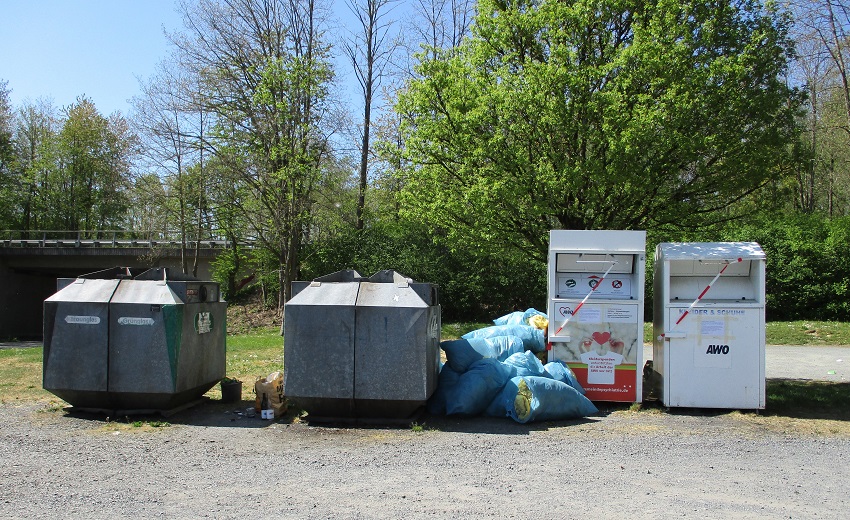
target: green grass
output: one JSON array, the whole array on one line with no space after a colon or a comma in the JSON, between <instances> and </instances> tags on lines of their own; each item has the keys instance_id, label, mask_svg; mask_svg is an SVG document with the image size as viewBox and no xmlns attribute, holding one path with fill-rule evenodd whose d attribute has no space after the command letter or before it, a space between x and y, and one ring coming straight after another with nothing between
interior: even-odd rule
<instances>
[{"instance_id":1,"label":"green grass","mask_svg":"<svg viewBox=\"0 0 850 520\"><path fill-rule=\"evenodd\" d=\"M830 418L850 421L850 383L841 383L768 380L767 385L767 414L771 415L802 418ZM271 328L248 334L227 336L226 376L243 381L243 398L250 399L253 394L253 384L256 379L283 369L283 340L277 328ZM59 399L42 389L42 348L0 349L0 403L34 402L63 403ZM850 323L801 321L797 322L775 322L767 324L767 344L809 345L836 344L850 345ZM459 322L442 324L442 339L455 339L469 331L487 326L491 323ZM220 399L220 387L216 384L206 395L213 399ZM646 333L646 339L651 340L651 327Z\"/></svg>"},{"instance_id":2,"label":"green grass","mask_svg":"<svg viewBox=\"0 0 850 520\"><path fill-rule=\"evenodd\" d=\"M283 340L276 327L250 334L227 337L226 376L243 381L243 396L251 396L255 380L283 369ZM0 350L0 403L13 403L19 401L50 401L59 399L42 388L42 370L43 348L4 349ZM207 394L211 398L220 399L221 394L219 385L215 385Z\"/></svg>"},{"instance_id":3,"label":"green grass","mask_svg":"<svg viewBox=\"0 0 850 520\"><path fill-rule=\"evenodd\" d=\"M766 342L770 345L850 345L850 323L822 321L794 321L790 322L767 322L766 327Z\"/></svg>"},{"instance_id":4,"label":"green grass","mask_svg":"<svg viewBox=\"0 0 850 520\"><path fill-rule=\"evenodd\" d=\"M771 345L796 345L800 346L815 345L850 345L850 323L822 321L794 321L790 322L766 322L766 344ZM644 340L647 344L652 342L652 323L644 323Z\"/></svg>"},{"instance_id":5,"label":"green grass","mask_svg":"<svg viewBox=\"0 0 850 520\"><path fill-rule=\"evenodd\" d=\"M850 400L850 383L844 383L785 380L768 380L766 385L767 403L765 415L813 419L828 419L846 421L850 420L850 409L847 405Z\"/></svg>"},{"instance_id":6,"label":"green grass","mask_svg":"<svg viewBox=\"0 0 850 520\"><path fill-rule=\"evenodd\" d=\"M457 339L468 332L493 325L492 322L483 323L479 322L454 322L452 323L443 323L441 329L441 340L450 340Z\"/></svg>"},{"instance_id":7,"label":"green grass","mask_svg":"<svg viewBox=\"0 0 850 520\"><path fill-rule=\"evenodd\" d=\"M0 349L0 403L13 403L21 401L30 401L47 400L54 396L42 389L42 348L21 348L17 349Z\"/></svg>"},{"instance_id":8,"label":"green grass","mask_svg":"<svg viewBox=\"0 0 850 520\"><path fill-rule=\"evenodd\" d=\"M140 421L134 421L130 424L135 428L142 428L146 427L155 428L162 428L171 426L170 422L162 421L144 421L138 420Z\"/></svg>"},{"instance_id":9,"label":"green grass","mask_svg":"<svg viewBox=\"0 0 850 520\"><path fill-rule=\"evenodd\" d=\"M243 399L250 398L253 394L254 382L258 379L266 376L274 372L283 370L283 340L278 328L269 328L248 334L227 336L226 377L243 381ZM216 385L205 395L214 399L220 399L221 395L220 386Z\"/></svg>"}]
</instances>

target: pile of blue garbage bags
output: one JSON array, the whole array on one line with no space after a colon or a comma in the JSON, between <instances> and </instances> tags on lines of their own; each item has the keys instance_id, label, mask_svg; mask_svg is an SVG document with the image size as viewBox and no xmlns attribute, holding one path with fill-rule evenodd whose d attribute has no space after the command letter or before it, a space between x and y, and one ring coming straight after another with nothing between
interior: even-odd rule
<instances>
[{"instance_id":1,"label":"pile of blue garbage bags","mask_svg":"<svg viewBox=\"0 0 850 520\"><path fill-rule=\"evenodd\" d=\"M494 320L494 325L469 332L457 340L443 341L440 345L446 356L446 363L442 365L436 391L428 402L428 412L435 415L445 415L509 417L520 423L581 418L597 413L598 409L584 394L583 389L568 366L558 361L543 364L537 355L546 351L545 327L548 323L545 314L533 309L511 313Z\"/></svg>"}]
</instances>

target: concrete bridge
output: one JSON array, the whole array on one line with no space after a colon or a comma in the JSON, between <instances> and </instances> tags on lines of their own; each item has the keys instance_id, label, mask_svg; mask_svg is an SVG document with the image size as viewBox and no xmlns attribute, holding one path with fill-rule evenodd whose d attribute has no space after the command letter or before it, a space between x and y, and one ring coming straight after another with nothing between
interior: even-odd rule
<instances>
[{"instance_id":1,"label":"concrete bridge","mask_svg":"<svg viewBox=\"0 0 850 520\"><path fill-rule=\"evenodd\" d=\"M56 278L76 276L118 266L136 268L167 267L181 270L181 246L179 241L163 238L162 234L144 236L129 232L89 232L86 239L83 233L72 232L17 232L0 231L0 336L0 340L7 339L27 340L42 338L43 301L56 291ZM196 244L198 247L198 278L211 279L211 262L230 245L225 240L202 240L199 244L188 242L185 249L191 270Z\"/></svg>"}]
</instances>

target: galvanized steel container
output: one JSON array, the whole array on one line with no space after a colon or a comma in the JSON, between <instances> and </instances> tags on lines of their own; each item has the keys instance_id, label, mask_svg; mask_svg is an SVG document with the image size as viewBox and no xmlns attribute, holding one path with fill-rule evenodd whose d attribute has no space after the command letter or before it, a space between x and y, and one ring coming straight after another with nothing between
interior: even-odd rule
<instances>
[{"instance_id":1,"label":"galvanized steel container","mask_svg":"<svg viewBox=\"0 0 850 520\"><path fill-rule=\"evenodd\" d=\"M284 307L284 391L287 397L295 401L315 418L346 419L358 418L393 419L409 417L422 407L436 388L439 369L440 309L436 285L417 283L392 270L380 271L367 279L351 269L320 277L310 282L293 282L293 296Z\"/></svg>"},{"instance_id":2,"label":"galvanized steel container","mask_svg":"<svg viewBox=\"0 0 850 520\"><path fill-rule=\"evenodd\" d=\"M116 268L71 279L60 279L57 284L59 291L44 301L43 387L77 408L110 411L146 412L171 410L198 399L225 375L226 302L220 300L218 283L177 275L164 268L152 269L134 277L128 268Z\"/></svg>"}]
</instances>

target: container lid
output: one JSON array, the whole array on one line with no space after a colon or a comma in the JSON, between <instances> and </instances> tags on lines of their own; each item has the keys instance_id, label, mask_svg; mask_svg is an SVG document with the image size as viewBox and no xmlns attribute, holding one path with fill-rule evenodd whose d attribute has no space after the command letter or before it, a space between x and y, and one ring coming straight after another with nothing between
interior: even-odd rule
<instances>
[{"instance_id":1,"label":"container lid","mask_svg":"<svg viewBox=\"0 0 850 520\"><path fill-rule=\"evenodd\" d=\"M112 297L121 280L115 279L94 279L78 278L46 299L45 301L52 302L76 302L99 303L108 303Z\"/></svg>"},{"instance_id":2,"label":"container lid","mask_svg":"<svg viewBox=\"0 0 850 520\"><path fill-rule=\"evenodd\" d=\"M645 253L646 231L638 230L550 230L550 251L579 252L593 252L610 253L619 252L635 254Z\"/></svg>"},{"instance_id":3,"label":"container lid","mask_svg":"<svg viewBox=\"0 0 850 520\"><path fill-rule=\"evenodd\" d=\"M765 260L765 253L757 242L683 242L681 243L662 243L658 245L660 258L668 260Z\"/></svg>"},{"instance_id":4,"label":"container lid","mask_svg":"<svg viewBox=\"0 0 850 520\"><path fill-rule=\"evenodd\" d=\"M312 282L327 283L340 283L357 282L361 281L363 277L355 270L351 269L342 270L315 278Z\"/></svg>"}]
</instances>

